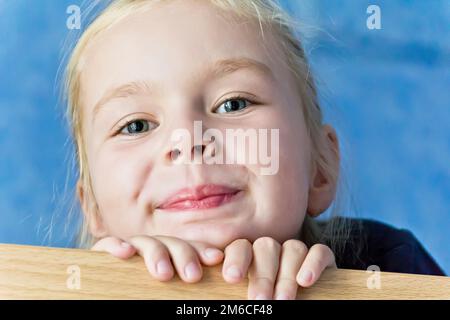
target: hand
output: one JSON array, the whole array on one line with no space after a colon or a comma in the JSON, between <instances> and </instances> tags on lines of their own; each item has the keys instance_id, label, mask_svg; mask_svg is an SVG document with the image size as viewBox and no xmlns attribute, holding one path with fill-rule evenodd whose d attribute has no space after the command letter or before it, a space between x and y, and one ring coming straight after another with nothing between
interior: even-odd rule
<instances>
[{"instance_id":1,"label":"hand","mask_svg":"<svg viewBox=\"0 0 450 320\"><path fill-rule=\"evenodd\" d=\"M130 238L127 242L115 237L107 237L98 241L91 249L95 251L105 251L121 259L127 259L137 254L141 255L144 259L148 271L157 279L161 281L169 281L174 275L174 266L181 280L191 283L199 281L202 276L202 270L201 263L207 266L211 266L216 265L222 262L224 255L222 251L206 244L192 241L188 242L174 237L160 236L135 236Z\"/></svg>"},{"instance_id":2,"label":"hand","mask_svg":"<svg viewBox=\"0 0 450 320\"><path fill-rule=\"evenodd\" d=\"M258 238L252 245L247 239L235 240L225 248L225 258L223 266L223 275L226 282L235 283L241 281L248 272L249 283L248 292L248 299L296 299L298 286L308 287L314 284L326 267L336 267L334 254L329 247L321 244L313 245L309 250L303 242L294 239L288 240L281 245L275 240L269 237Z\"/></svg>"}]
</instances>

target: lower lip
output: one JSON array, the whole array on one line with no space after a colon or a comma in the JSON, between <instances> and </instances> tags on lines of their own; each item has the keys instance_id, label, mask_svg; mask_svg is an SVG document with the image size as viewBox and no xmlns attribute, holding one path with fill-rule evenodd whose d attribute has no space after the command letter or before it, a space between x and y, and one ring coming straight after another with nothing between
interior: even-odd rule
<instances>
[{"instance_id":1,"label":"lower lip","mask_svg":"<svg viewBox=\"0 0 450 320\"><path fill-rule=\"evenodd\" d=\"M201 210L219 207L235 200L241 195L243 191L236 191L235 193L231 193L214 195L209 196L204 198L200 200L187 200L178 202L164 208L164 210L177 211L181 211L186 210L190 211L197 210Z\"/></svg>"}]
</instances>

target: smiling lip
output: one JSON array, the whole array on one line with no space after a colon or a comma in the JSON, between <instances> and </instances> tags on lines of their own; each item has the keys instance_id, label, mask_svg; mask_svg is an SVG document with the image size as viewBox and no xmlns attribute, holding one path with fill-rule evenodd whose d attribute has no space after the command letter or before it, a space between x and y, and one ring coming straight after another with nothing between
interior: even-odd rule
<instances>
[{"instance_id":1,"label":"smiling lip","mask_svg":"<svg viewBox=\"0 0 450 320\"><path fill-rule=\"evenodd\" d=\"M233 200L238 193L242 190L221 185L209 184L202 185L192 188L185 188L178 191L163 202L157 209L170 210L193 210L206 209L218 207Z\"/></svg>"}]
</instances>

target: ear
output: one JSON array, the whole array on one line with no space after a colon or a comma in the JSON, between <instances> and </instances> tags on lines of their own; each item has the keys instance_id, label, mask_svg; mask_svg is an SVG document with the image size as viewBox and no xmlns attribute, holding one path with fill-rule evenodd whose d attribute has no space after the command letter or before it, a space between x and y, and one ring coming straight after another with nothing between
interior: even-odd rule
<instances>
[{"instance_id":1,"label":"ear","mask_svg":"<svg viewBox=\"0 0 450 320\"><path fill-rule=\"evenodd\" d=\"M78 180L76 190L77 188L77 195L80 202L83 213L86 220L88 224L91 234L96 238L102 238L107 236L107 232L101 217L98 210L98 207L93 198L90 194L83 186L81 180Z\"/></svg>"},{"instance_id":2,"label":"ear","mask_svg":"<svg viewBox=\"0 0 450 320\"><path fill-rule=\"evenodd\" d=\"M309 191L307 212L310 216L315 217L319 216L322 213L330 206L336 194L338 176L339 176L340 159L339 150L339 144L335 130L330 125L324 125L322 128L322 144L324 146L319 149L319 155L326 164L335 174L330 175L320 166L315 161L313 164L311 180Z\"/></svg>"}]
</instances>

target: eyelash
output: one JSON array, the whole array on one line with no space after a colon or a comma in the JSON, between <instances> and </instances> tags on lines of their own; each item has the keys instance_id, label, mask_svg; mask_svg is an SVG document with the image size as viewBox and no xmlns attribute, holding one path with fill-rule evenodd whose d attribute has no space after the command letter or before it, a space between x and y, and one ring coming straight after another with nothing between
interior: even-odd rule
<instances>
[{"instance_id":1,"label":"eyelash","mask_svg":"<svg viewBox=\"0 0 450 320\"><path fill-rule=\"evenodd\" d=\"M148 122L152 122L149 120L147 120L140 118L129 119L125 124L122 125L115 131L114 136L118 135L122 135L129 136L139 135L139 133L131 134L122 134L121 132L127 127L133 123L140 121ZM155 128L160 125L158 124ZM153 129L148 129L151 130Z\"/></svg>"},{"instance_id":2,"label":"eyelash","mask_svg":"<svg viewBox=\"0 0 450 320\"><path fill-rule=\"evenodd\" d=\"M247 102L251 105L255 103L251 100L241 95L237 95L226 99L221 102L212 110L216 111L219 107L228 102L234 100L242 100ZM151 120L147 120L140 118L134 118L136 119L131 119L126 122L125 124L121 125L119 129L114 133L114 137L116 135L120 135L123 129L124 129L131 124L138 121L145 121L149 122ZM243 110L239 110L237 111L227 112L230 113L237 113ZM130 136L135 135L139 135L137 134L122 134L125 135Z\"/></svg>"},{"instance_id":3,"label":"eyelash","mask_svg":"<svg viewBox=\"0 0 450 320\"><path fill-rule=\"evenodd\" d=\"M241 95L237 95L226 99L219 103L213 110L214 111L215 111L221 106L227 102L234 100L242 100L250 103L250 105L254 104L255 103L251 100ZM228 112L229 113L237 113L243 110L236 110L238 111Z\"/></svg>"}]
</instances>

